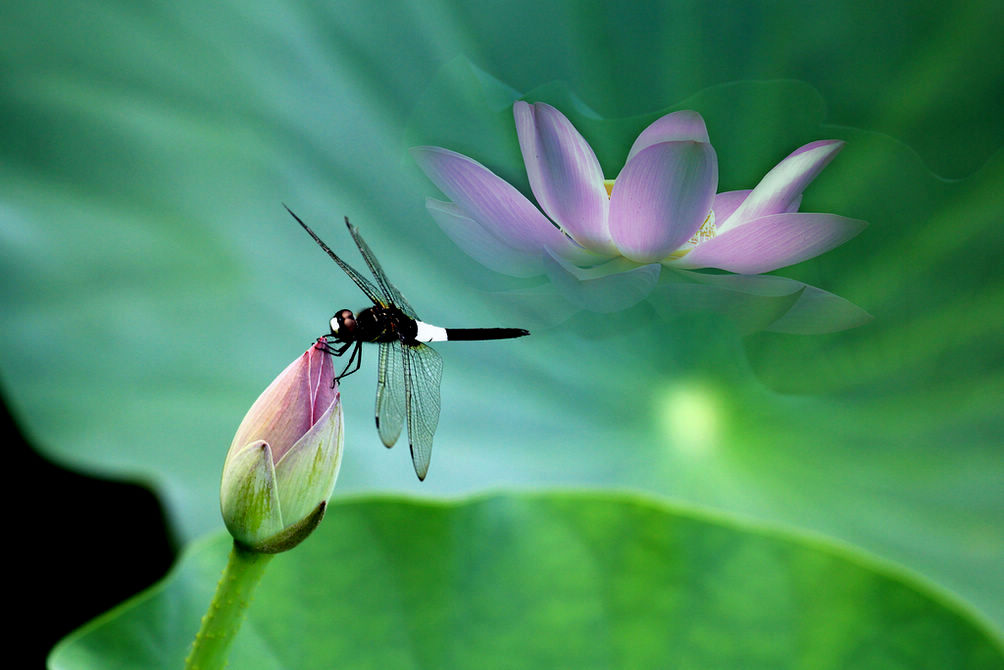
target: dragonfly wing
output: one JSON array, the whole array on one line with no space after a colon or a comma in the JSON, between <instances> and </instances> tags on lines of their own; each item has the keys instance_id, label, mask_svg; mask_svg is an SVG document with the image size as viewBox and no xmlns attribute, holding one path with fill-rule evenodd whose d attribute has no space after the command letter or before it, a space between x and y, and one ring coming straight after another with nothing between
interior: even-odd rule
<instances>
[{"instance_id":1,"label":"dragonfly wing","mask_svg":"<svg viewBox=\"0 0 1004 670\"><path fill-rule=\"evenodd\" d=\"M346 217L346 224L360 252L375 278L378 286L388 301L394 305L411 318L419 319L414 310L393 283L390 281L379 262L355 226L350 223Z\"/></svg>"},{"instance_id":2,"label":"dragonfly wing","mask_svg":"<svg viewBox=\"0 0 1004 670\"><path fill-rule=\"evenodd\" d=\"M333 259L374 304L386 306L389 296L383 295L379 289L331 250L326 243L321 240L317 234L294 213L286 206L287 210L293 217L325 252Z\"/></svg>"},{"instance_id":3,"label":"dragonfly wing","mask_svg":"<svg viewBox=\"0 0 1004 670\"><path fill-rule=\"evenodd\" d=\"M380 342L375 413L376 426L380 437L385 446L392 447L400 436L405 416L405 391L404 356L400 351L403 345L399 342Z\"/></svg>"},{"instance_id":4,"label":"dragonfly wing","mask_svg":"<svg viewBox=\"0 0 1004 670\"><path fill-rule=\"evenodd\" d=\"M438 423L440 411L440 386L442 371L442 361L438 353L430 347L423 344L413 345L402 345L405 380L405 399L410 448L414 467L419 480L424 479L429 468L433 439Z\"/></svg>"}]
</instances>

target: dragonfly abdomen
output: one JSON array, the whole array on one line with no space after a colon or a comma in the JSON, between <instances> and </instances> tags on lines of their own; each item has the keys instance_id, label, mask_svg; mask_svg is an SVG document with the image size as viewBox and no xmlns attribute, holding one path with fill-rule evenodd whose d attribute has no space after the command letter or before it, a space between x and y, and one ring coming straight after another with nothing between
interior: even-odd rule
<instances>
[{"instance_id":1,"label":"dragonfly abdomen","mask_svg":"<svg viewBox=\"0 0 1004 670\"><path fill-rule=\"evenodd\" d=\"M448 340L453 341L468 340L466 341L508 339L526 336L530 334L528 330L517 328L450 328L444 329Z\"/></svg>"},{"instance_id":2,"label":"dragonfly abdomen","mask_svg":"<svg viewBox=\"0 0 1004 670\"><path fill-rule=\"evenodd\" d=\"M419 321L415 321L416 331L414 341L425 343L429 342L458 341L464 340L471 341L484 340L507 339L529 335L528 330L513 328L445 328Z\"/></svg>"}]
</instances>

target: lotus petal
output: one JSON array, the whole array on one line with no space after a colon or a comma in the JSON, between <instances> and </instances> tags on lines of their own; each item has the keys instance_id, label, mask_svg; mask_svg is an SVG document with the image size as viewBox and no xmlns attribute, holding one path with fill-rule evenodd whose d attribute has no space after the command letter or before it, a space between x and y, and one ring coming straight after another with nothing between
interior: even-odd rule
<instances>
[{"instance_id":1,"label":"lotus petal","mask_svg":"<svg viewBox=\"0 0 1004 670\"><path fill-rule=\"evenodd\" d=\"M693 141L709 143L709 137L705 123L701 115L696 112L688 110L683 110L664 115L644 129L632 145L625 163L630 162L633 157L646 148L655 144L671 141Z\"/></svg>"},{"instance_id":2,"label":"lotus petal","mask_svg":"<svg viewBox=\"0 0 1004 670\"><path fill-rule=\"evenodd\" d=\"M541 207L561 228L586 247L611 253L615 252L607 227L607 213L609 202L600 165L590 146L564 115L549 105L542 103L530 104L520 101L513 108L517 133L531 189Z\"/></svg>"},{"instance_id":3,"label":"lotus petal","mask_svg":"<svg viewBox=\"0 0 1004 670\"><path fill-rule=\"evenodd\" d=\"M498 237L506 239L510 246L526 253L540 253L546 248L563 248L567 246L566 238L534 205L513 186L476 161L458 153L437 147L415 147L411 151L419 166L444 194L467 214Z\"/></svg>"},{"instance_id":4,"label":"lotus petal","mask_svg":"<svg viewBox=\"0 0 1004 670\"><path fill-rule=\"evenodd\" d=\"M728 221L718 227L720 233L759 218L770 215L793 211L792 204L797 208L797 201L805 188L834 157L844 147L844 142L836 140L820 140L803 146L793 152L767 173Z\"/></svg>"},{"instance_id":5,"label":"lotus petal","mask_svg":"<svg viewBox=\"0 0 1004 670\"><path fill-rule=\"evenodd\" d=\"M759 274L806 260L842 244L860 232L866 226L866 222L831 214L801 213L783 213L763 217L726 231L700 244L682 258L667 262L668 265L684 268L714 267L742 274Z\"/></svg>"},{"instance_id":6,"label":"lotus petal","mask_svg":"<svg viewBox=\"0 0 1004 670\"><path fill-rule=\"evenodd\" d=\"M690 141L673 141L652 145L641 151L628 162L615 183L611 194L610 213L610 232L621 253L633 262L646 263L663 259L689 239L701 225L711 208L717 185L717 157L710 144Z\"/></svg>"},{"instance_id":7,"label":"lotus petal","mask_svg":"<svg viewBox=\"0 0 1004 670\"><path fill-rule=\"evenodd\" d=\"M544 274L543 251L531 253L513 247L469 216L457 205L428 198L426 202L426 208L440 227L460 249L475 260L494 271L516 277L530 277Z\"/></svg>"}]
</instances>

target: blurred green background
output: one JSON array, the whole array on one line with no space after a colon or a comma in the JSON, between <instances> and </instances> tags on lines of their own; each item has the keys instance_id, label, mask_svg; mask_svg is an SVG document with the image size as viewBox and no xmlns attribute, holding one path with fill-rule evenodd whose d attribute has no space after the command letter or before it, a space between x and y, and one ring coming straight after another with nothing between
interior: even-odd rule
<instances>
[{"instance_id":1,"label":"blurred green background","mask_svg":"<svg viewBox=\"0 0 1004 670\"><path fill-rule=\"evenodd\" d=\"M178 544L219 529L219 470L237 423L261 389L320 333L334 309L363 306L363 296L284 214L285 202L352 263L358 262L340 220L348 214L424 320L449 326L530 326L535 335L522 341L444 345L443 413L428 480L416 482L405 448L383 450L372 426L374 355L342 387L347 427L345 460L336 493L388 492L435 496L508 488L581 487L635 490L852 545L949 592L999 635L1004 625L1001 385L1002 251L1002 13L999 3L745 2L600 3L592 2L83 3L7 3L0 11L0 292L0 375L5 399L33 446L47 458L80 472L146 484L161 498ZM557 103L590 140L609 176L617 174L635 134L658 112L681 105L703 113L721 165L720 190L747 188L789 151L812 139L845 138L848 147L807 191L802 208L869 220L866 232L831 253L776 273L833 291L876 317L863 328L817 337L750 332L714 313L666 313L655 298L614 317L585 314L547 320L548 305L511 299L511 291L530 288L484 270L452 245L424 211L425 196L440 196L409 160L408 146L430 142L469 154L519 185L526 185L509 113L514 98Z\"/></svg>"}]
</instances>

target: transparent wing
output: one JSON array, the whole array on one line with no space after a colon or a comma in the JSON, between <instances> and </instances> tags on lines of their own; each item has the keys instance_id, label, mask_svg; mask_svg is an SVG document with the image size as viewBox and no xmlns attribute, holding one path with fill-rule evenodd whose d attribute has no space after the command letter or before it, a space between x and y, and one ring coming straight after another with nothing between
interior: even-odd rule
<instances>
[{"instance_id":1,"label":"transparent wing","mask_svg":"<svg viewBox=\"0 0 1004 670\"><path fill-rule=\"evenodd\" d=\"M405 416L405 383L403 355L401 351L403 345L399 342L380 342L375 413L376 426L381 439L385 446L392 447L400 436Z\"/></svg>"},{"instance_id":2,"label":"transparent wing","mask_svg":"<svg viewBox=\"0 0 1004 670\"><path fill-rule=\"evenodd\" d=\"M404 297L388 278L375 256L363 239L357 228L346 217L345 222L364 259L375 278L380 289L388 301L394 305L411 318L418 319L417 314Z\"/></svg>"},{"instance_id":3,"label":"transparent wing","mask_svg":"<svg viewBox=\"0 0 1004 670\"><path fill-rule=\"evenodd\" d=\"M423 481L429 468L433 439L438 423L440 411L440 386L442 371L442 360L435 350L423 344L402 346L405 382L405 399L410 448L414 467L419 479Z\"/></svg>"},{"instance_id":4,"label":"transparent wing","mask_svg":"<svg viewBox=\"0 0 1004 670\"><path fill-rule=\"evenodd\" d=\"M283 205L293 217L325 252L332 258L375 305L387 306L387 301L392 296L382 294L380 290L331 250L319 236L293 212L287 207Z\"/></svg>"}]
</instances>

